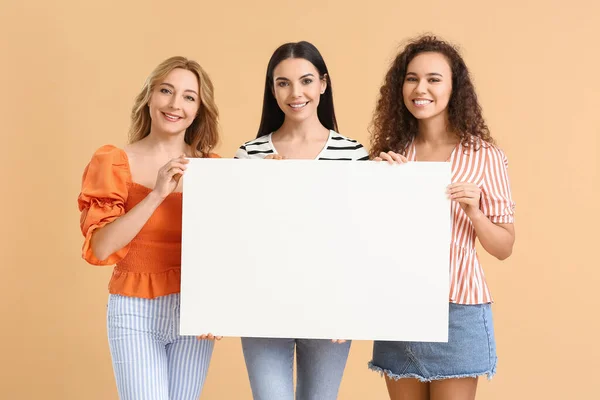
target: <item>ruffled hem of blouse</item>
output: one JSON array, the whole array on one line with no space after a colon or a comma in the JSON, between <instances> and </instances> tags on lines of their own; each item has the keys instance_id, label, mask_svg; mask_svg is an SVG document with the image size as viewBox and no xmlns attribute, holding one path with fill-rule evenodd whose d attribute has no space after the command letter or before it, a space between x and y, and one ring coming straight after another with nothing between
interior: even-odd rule
<instances>
[{"instance_id":1,"label":"ruffled hem of blouse","mask_svg":"<svg viewBox=\"0 0 600 400\"><path fill-rule=\"evenodd\" d=\"M112 294L117 294L125 296L150 299L180 292L181 273L181 269L172 269L165 271L154 273L125 271L115 268L109 286L109 292Z\"/></svg>"}]
</instances>

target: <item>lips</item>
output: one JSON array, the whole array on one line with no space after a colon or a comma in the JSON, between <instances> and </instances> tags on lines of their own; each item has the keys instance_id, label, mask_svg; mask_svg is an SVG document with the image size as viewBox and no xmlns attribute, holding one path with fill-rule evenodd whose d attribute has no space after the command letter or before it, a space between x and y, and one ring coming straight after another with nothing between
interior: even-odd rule
<instances>
[{"instance_id":1,"label":"lips","mask_svg":"<svg viewBox=\"0 0 600 400\"><path fill-rule=\"evenodd\" d=\"M288 104L292 109L296 110L300 110L304 108L309 102L307 101L308 102L298 103L294 103Z\"/></svg>"},{"instance_id":2,"label":"lips","mask_svg":"<svg viewBox=\"0 0 600 400\"><path fill-rule=\"evenodd\" d=\"M181 117L173 114L162 112L162 113L166 120L172 122L176 122L183 118Z\"/></svg>"},{"instance_id":3,"label":"lips","mask_svg":"<svg viewBox=\"0 0 600 400\"><path fill-rule=\"evenodd\" d=\"M412 102L417 106L421 106L419 107L426 106L432 103L434 101L427 99L413 99Z\"/></svg>"}]
</instances>

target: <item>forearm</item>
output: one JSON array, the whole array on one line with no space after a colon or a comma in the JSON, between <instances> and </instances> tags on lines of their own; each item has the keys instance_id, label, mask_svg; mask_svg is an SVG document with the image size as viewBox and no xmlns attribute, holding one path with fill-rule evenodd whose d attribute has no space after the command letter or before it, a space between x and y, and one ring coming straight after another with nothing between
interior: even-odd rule
<instances>
[{"instance_id":1,"label":"forearm","mask_svg":"<svg viewBox=\"0 0 600 400\"><path fill-rule=\"evenodd\" d=\"M496 224L489 220L486 215L481 212L481 210L477 210L468 215L472 223L473 227L482 246L488 253L501 260L508 258L512 253L515 237L513 224Z\"/></svg>"},{"instance_id":2,"label":"forearm","mask_svg":"<svg viewBox=\"0 0 600 400\"><path fill-rule=\"evenodd\" d=\"M95 257L101 260L107 259L110 255L128 245L139 232L154 212L164 199L152 192L128 212L103 227L96 230L92 235L90 245Z\"/></svg>"}]
</instances>

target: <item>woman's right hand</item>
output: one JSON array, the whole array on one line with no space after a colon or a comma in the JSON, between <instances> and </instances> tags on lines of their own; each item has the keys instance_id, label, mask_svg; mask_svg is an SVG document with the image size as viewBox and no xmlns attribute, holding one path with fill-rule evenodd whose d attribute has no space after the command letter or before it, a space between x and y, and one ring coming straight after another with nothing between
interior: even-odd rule
<instances>
[{"instance_id":1,"label":"woman's right hand","mask_svg":"<svg viewBox=\"0 0 600 400\"><path fill-rule=\"evenodd\" d=\"M212 341L216 340L218 341L222 339L222 336L214 336L213 334L209 333L207 334L205 334L195 337L199 340L212 340Z\"/></svg>"},{"instance_id":2,"label":"woman's right hand","mask_svg":"<svg viewBox=\"0 0 600 400\"><path fill-rule=\"evenodd\" d=\"M186 164L190 163L183 153L182 155L171 160L159 169L155 186L153 192L163 199L165 198L176 189L179 182L187 167Z\"/></svg>"},{"instance_id":3,"label":"woman's right hand","mask_svg":"<svg viewBox=\"0 0 600 400\"><path fill-rule=\"evenodd\" d=\"M400 164L407 163L408 161L406 157L400 154L391 151L386 152L381 152L379 156L374 158L373 160L376 161L386 161L390 164Z\"/></svg>"}]
</instances>

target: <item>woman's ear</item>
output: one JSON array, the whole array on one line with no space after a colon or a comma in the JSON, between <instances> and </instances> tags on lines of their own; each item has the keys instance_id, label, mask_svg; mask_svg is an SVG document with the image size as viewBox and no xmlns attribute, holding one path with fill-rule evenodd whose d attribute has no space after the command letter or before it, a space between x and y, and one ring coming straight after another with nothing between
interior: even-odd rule
<instances>
[{"instance_id":1,"label":"woman's ear","mask_svg":"<svg viewBox=\"0 0 600 400\"><path fill-rule=\"evenodd\" d=\"M325 74L320 78L321 86L321 95L324 94L327 88L327 74Z\"/></svg>"}]
</instances>

